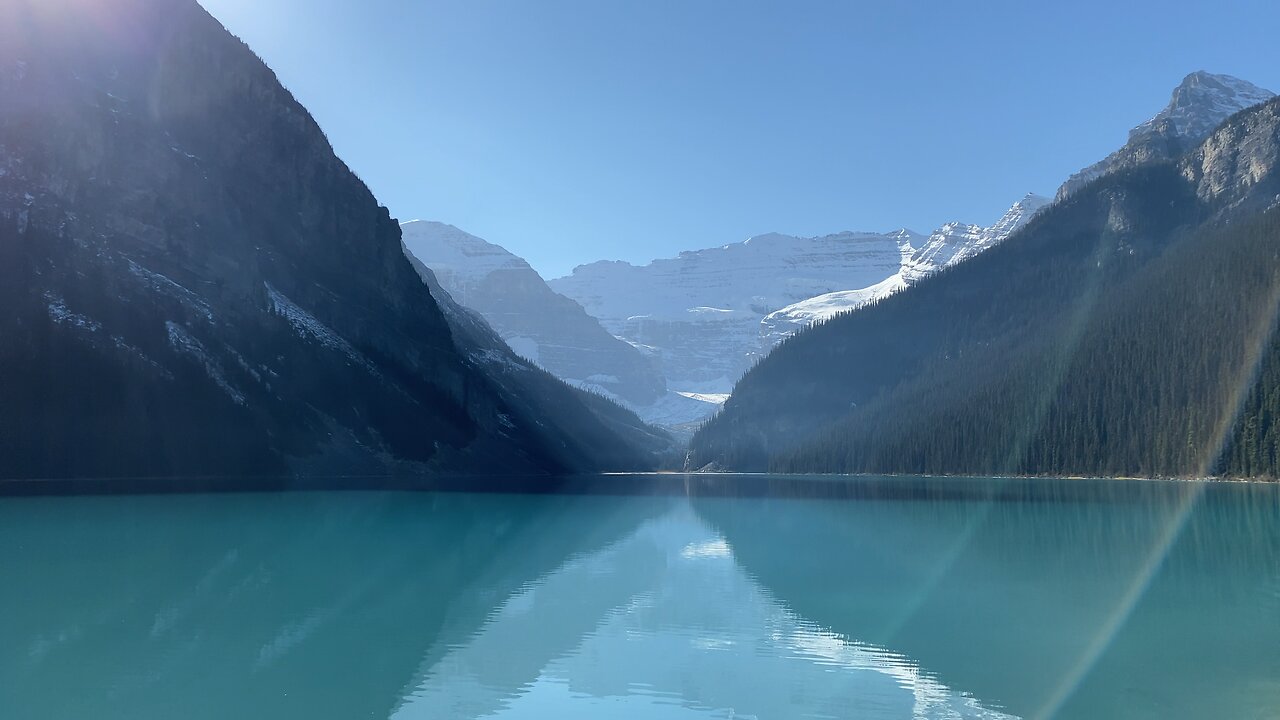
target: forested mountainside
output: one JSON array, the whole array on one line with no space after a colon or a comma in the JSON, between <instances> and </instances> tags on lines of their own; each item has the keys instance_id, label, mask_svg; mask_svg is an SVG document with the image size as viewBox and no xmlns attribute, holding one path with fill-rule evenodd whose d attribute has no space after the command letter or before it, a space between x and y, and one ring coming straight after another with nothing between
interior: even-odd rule
<instances>
[{"instance_id":1,"label":"forested mountainside","mask_svg":"<svg viewBox=\"0 0 1280 720\"><path fill-rule=\"evenodd\" d=\"M1115 171L1078 190L1043 212L1002 245L876 304L793 337L744 377L721 414L694 437L690 465L790 471L1143 475L1279 474L1274 419L1280 394L1274 324L1280 289L1280 101L1272 101L1234 115L1177 162L1158 162Z\"/></svg>"},{"instance_id":2,"label":"forested mountainside","mask_svg":"<svg viewBox=\"0 0 1280 720\"><path fill-rule=\"evenodd\" d=\"M399 227L358 178L336 157L319 127L262 62L192 0L9 0L0 4L0 292L0 477L424 472L550 472L648 467L652 456L617 433L589 405L596 401L551 382L512 383L494 374L494 357L457 341L447 318L402 252Z\"/></svg>"}]
</instances>

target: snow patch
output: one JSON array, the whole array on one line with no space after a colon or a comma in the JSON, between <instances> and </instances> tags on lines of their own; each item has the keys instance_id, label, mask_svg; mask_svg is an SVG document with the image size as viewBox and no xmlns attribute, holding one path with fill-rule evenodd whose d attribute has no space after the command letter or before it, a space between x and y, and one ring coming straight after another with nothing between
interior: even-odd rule
<instances>
[{"instance_id":1,"label":"snow patch","mask_svg":"<svg viewBox=\"0 0 1280 720\"><path fill-rule=\"evenodd\" d=\"M130 273L143 281L153 288L163 293L174 297L197 312L212 324L214 318L211 308L205 300L195 293L164 275L150 270L140 265L130 258L125 257Z\"/></svg>"},{"instance_id":2,"label":"snow patch","mask_svg":"<svg viewBox=\"0 0 1280 720\"><path fill-rule=\"evenodd\" d=\"M50 318L60 324L75 327L92 332L99 332L102 327L100 323L84 315L70 311L61 297L51 294L46 294L47 311Z\"/></svg>"},{"instance_id":3,"label":"snow patch","mask_svg":"<svg viewBox=\"0 0 1280 720\"><path fill-rule=\"evenodd\" d=\"M766 316L761 322L761 336L762 346L767 349L794 333L817 322L828 320L838 315L858 309L902 290L908 286L901 274L897 274L881 282L865 288L824 294L795 304Z\"/></svg>"},{"instance_id":4,"label":"snow patch","mask_svg":"<svg viewBox=\"0 0 1280 720\"><path fill-rule=\"evenodd\" d=\"M700 393L676 391L676 394L696 401L717 405L723 405L731 395L727 393Z\"/></svg>"},{"instance_id":5,"label":"snow patch","mask_svg":"<svg viewBox=\"0 0 1280 720\"><path fill-rule=\"evenodd\" d=\"M246 400L243 394L239 391L227 380L219 362L209 354L201 342L189 333L186 328L172 321L166 321L165 325L167 330L169 343L174 349L195 359L204 369L207 375L238 405L246 405Z\"/></svg>"},{"instance_id":6,"label":"snow patch","mask_svg":"<svg viewBox=\"0 0 1280 720\"><path fill-rule=\"evenodd\" d=\"M312 338L325 347L340 352L357 364L372 370L371 365L353 346L323 323L295 303L268 283L263 283L268 293L269 309L275 314L284 317L300 336Z\"/></svg>"}]
</instances>

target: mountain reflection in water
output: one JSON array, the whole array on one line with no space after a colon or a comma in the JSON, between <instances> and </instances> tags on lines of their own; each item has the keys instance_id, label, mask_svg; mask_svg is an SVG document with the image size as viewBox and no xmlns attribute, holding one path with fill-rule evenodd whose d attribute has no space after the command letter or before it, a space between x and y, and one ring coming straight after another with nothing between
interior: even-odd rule
<instances>
[{"instance_id":1,"label":"mountain reflection in water","mask_svg":"<svg viewBox=\"0 0 1280 720\"><path fill-rule=\"evenodd\" d=\"M630 494L318 493L109 498L25 498L0 501L0 691L7 718L93 718L840 717L875 718L990 717L1152 718L1267 717L1280 703L1280 487L1190 485L1005 481L823 481L753 478L740 485L748 497L734 497L730 478L691 479L679 489L631 477ZM1153 549L1190 498L1195 500L1171 546L1148 568ZM1126 589L1149 575L1132 607L1124 605Z\"/></svg>"},{"instance_id":2,"label":"mountain reflection in water","mask_svg":"<svg viewBox=\"0 0 1280 720\"><path fill-rule=\"evenodd\" d=\"M423 664L422 680L394 717L402 719L449 717L903 717L1003 717L969 697L953 692L902 655L847 640L795 615L739 567L727 542L681 503L657 520L645 522L625 539L595 553L575 558L502 603L477 635Z\"/></svg>"}]
</instances>

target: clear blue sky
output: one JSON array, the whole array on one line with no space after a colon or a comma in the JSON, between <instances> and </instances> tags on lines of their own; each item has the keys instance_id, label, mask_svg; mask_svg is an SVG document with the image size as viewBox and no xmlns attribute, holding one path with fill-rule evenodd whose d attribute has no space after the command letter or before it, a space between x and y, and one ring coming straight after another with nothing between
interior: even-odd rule
<instances>
[{"instance_id":1,"label":"clear blue sky","mask_svg":"<svg viewBox=\"0 0 1280 720\"><path fill-rule=\"evenodd\" d=\"M1128 129L1163 108L1174 85L1195 69L1232 74L1280 91L1280 3L1269 0L1203 2L856 0L838 2L705 0L201 0L207 9L255 49L317 118L336 148L396 217L446 221L523 255L547 278L565 274L576 264L599 259L646 260L772 231L808 235L851 229L884 230L905 226L924 232L950 220L989 223L1026 191L1050 194L1067 175L1122 144Z\"/></svg>"}]
</instances>

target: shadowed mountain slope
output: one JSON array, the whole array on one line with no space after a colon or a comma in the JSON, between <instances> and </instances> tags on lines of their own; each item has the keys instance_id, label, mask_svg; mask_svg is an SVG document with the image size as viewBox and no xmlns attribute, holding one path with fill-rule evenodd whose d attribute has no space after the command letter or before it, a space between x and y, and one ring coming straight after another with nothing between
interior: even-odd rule
<instances>
[{"instance_id":1,"label":"shadowed mountain slope","mask_svg":"<svg viewBox=\"0 0 1280 720\"><path fill-rule=\"evenodd\" d=\"M514 385L495 379L482 350L458 343L450 323L402 252L399 226L333 151L317 124L252 52L191 0L5 0L0 3L0 280L0 408L0 477L418 472L548 472L646 467L650 456L613 432L586 405L594 401L551 383Z\"/></svg>"}]
</instances>

